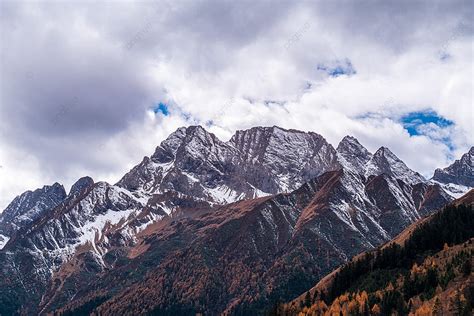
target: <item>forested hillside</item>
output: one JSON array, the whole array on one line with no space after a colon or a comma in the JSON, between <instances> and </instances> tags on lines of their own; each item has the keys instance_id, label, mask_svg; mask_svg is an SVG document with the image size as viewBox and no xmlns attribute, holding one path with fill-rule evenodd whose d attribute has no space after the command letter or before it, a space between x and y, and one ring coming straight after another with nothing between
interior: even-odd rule
<instances>
[{"instance_id":1,"label":"forested hillside","mask_svg":"<svg viewBox=\"0 0 474 316\"><path fill-rule=\"evenodd\" d=\"M396 315L472 315L474 295L474 279L472 269L474 253L474 211L471 200L468 204L450 205L418 225L401 245L395 242L358 257L342 267L332 276L330 281L317 286L300 298L290 303L274 307L273 313L281 315Z\"/></svg>"}]
</instances>

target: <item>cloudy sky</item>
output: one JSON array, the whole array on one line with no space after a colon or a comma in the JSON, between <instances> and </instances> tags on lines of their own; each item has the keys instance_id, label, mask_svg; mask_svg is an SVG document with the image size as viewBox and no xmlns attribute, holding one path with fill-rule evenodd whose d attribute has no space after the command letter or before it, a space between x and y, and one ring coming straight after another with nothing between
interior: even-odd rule
<instances>
[{"instance_id":1,"label":"cloudy sky","mask_svg":"<svg viewBox=\"0 0 474 316\"><path fill-rule=\"evenodd\" d=\"M387 146L412 168L430 178L435 167L445 167L473 145L473 1L258 1L187 1L111 2L74 1L68 2L0 1L0 209L25 190L56 182L64 184L67 190L76 179L84 175L114 183L144 156L152 153L156 145L179 126L197 124L205 126L224 141L236 130L258 125L275 125L320 133L335 146L347 134L355 135L371 152L383 145Z\"/></svg>"}]
</instances>

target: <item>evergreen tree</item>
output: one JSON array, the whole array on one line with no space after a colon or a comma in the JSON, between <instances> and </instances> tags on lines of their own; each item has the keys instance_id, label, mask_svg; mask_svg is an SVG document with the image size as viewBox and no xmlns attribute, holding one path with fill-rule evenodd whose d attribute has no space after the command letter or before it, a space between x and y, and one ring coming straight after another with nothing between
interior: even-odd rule
<instances>
[{"instance_id":1,"label":"evergreen tree","mask_svg":"<svg viewBox=\"0 0 474 316\"><path fill-rule=\"evenodd\" d=\"M315 290L314 293L312 301L312 303L316 303L316 302L318 298L318 290Z\"/></svg>"},{"instance_id":2,"label":"evergreen tree","mask_svg":"<svg viewBox=\"0 0 474 316\"><path fill-rule=\"evenodd\" d=\"M328 304L326 293L323 291L321 291L320 298L320 300L324 302L326 304Z\"/></svg>"},{"instance_id":3,"label":"evergreen tree","mask_svg":"<svg viewBox=\"0 0 474 316\"><path fill-rule=\"evenodd\" d=\"M472 268L471 266L471 262L470 258L467 258L464 262L462 266L462 272L464 276L469 276L471 272Z\"/></svg>"},{"instance_id":4,"label":"evergreen tree","mask_svg":"<svg viewBox=\"0 0 474 316\"><path fill-rule=\"evenodd\" d=\"M306 307L310 307L311 305L311 298L310 291L307 291L304 299L304 303Z\"/></svg>"}]
</instances>

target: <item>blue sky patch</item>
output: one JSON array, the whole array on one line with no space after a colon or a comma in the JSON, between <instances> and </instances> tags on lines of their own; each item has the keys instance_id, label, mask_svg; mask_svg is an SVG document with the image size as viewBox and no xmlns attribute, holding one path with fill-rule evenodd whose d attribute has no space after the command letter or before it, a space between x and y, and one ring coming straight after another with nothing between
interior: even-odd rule
<instances>
[{"instance_id":1,"label":"blue sky patch","mask_svg":"<svg viewBox=\"0 0 474 316\"><path fill-rule=\"evenodd\" d=\"M430 110L410 112L400 116L395 114L380 113L374 112L368 112L355 117L356 119L367 120L365 119L374 120L390 119L399 123L400 123L410 136L423 136L429 138L434 141L444 143L452 151L455 147L452 140L452 128L455 124L455 123L441 116L436 112L430 109Z\"/></svg>"},{"instance_id":2,"label":"blue sky patch","mask_svg":"<svg viewBox=\"0 0 474 316\"><path fill-rule=\"evenodd\" d=\"M317 70L320 71L326 72L329 76L333 77L337 77L343 75L351 76L352 75L356 74L356 71L353 66L350 60L346 58L347 59L341 60L337 60L333 63L329 65L327 64L320 64L317 66Z\"/></svg>"},{"instance_id":3,"label":"blue sky patch","mask_svg":"<svg viewBox=\"0 0 474 316\"><path fill-rule=\"evenodd\" d=\"M153 112L156 114L160 113L166 116L170 115L169 114L169 112L168 105L167 105L164 103L161 102L157 104L153 107Z\"/></svg>"},{"instance_id":4,"label":"blue sky patch","mask_svg":"<svg viewBox=\"0 0 474 316\"><path fill-rule=\"evenodd\" d=\"M435 111L429 110L425 111L411 112L401 117L400 121L411 136L415 136L422 135L436 141L444 143L451 150L455 149L451 137L452 131L450 127L455 123L439 115Z\"/></svg>"},{"instance_id":5,"label":"blue sky patch","mask_svg":"<svg viewBox=\"0 0 474 316\"><path fill-rule=\"evenodd\" d=\"M441 128L445 128L454 124L453 122L444 118L440 116L434 111L420 111L416 112L412 112L405 115L401 117L401 122L406 130L408 131L411 136L417 135L421 135L420 127L424 125L432 123Z\"/></svg>"}]
</instances>

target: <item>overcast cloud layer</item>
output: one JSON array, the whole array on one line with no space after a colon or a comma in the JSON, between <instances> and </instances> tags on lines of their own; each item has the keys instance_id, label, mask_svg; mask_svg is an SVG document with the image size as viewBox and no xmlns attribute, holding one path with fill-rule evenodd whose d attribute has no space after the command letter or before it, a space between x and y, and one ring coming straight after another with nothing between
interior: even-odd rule
<instances>
[{"instance_id":1,"label":"overcast cloud layer","mask_svg":"<svg viewBox=\"0 0 474 316\"><path fill-rule=\"evenodd\" d=\"M0 210L23 191L58 181L68 189L75 180L84 175L114 183L144 156L152 153L156 145L179 126L201 123L225 141L237 130L259 125L275 125L320 133L335 147L345 134L355 135L371 152L383 145L388 147L412 168L430 178L435 168L448 165L473 145L473 1L329 1L160 1L135 4L123 2L79 3L1 1L0 9ZM432 113L453 124L442 125L426 122L415 122L417 133L410 135L401 119L412 112ZM161 102L169 108L167 115L152 109Z\"/></svg>"}]
</instances>

